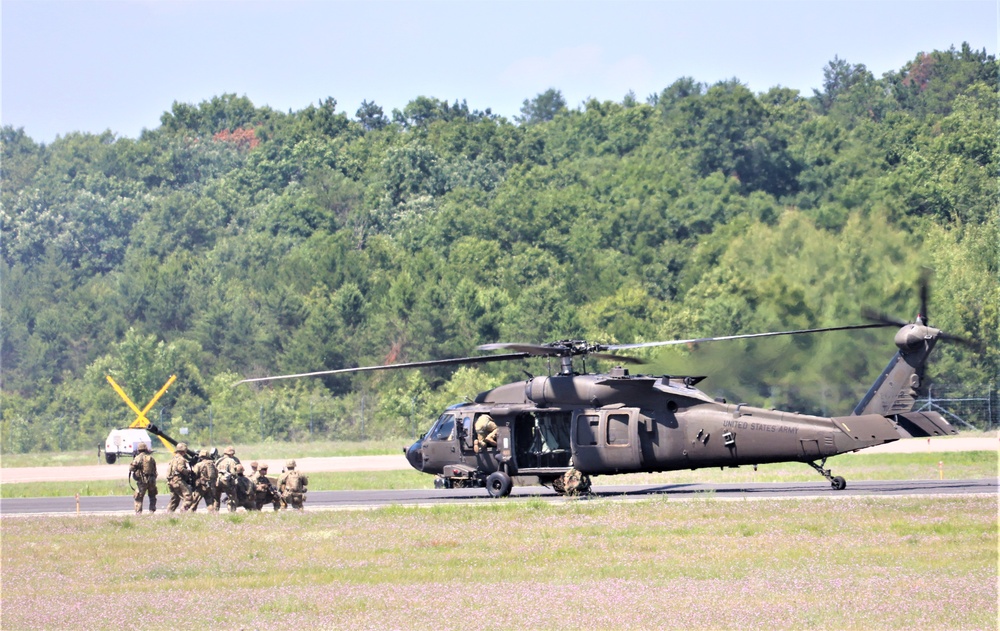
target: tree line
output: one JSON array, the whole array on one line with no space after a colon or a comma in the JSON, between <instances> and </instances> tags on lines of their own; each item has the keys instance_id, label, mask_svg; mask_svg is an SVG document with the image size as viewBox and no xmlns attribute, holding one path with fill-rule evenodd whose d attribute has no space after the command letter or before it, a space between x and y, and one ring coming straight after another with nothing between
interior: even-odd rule
<instances>
[{"instance_id":1,"label":"tree line","mask_svg":"<svg viewBox=\"0 0 1000 631\"><path fill-rule=\"evenodd\" d=\"M195 442L232 441L356 437L363 431L400 436L426 424L445 406L497 384L546 371L543 360L451 370L420 370L306 379L253 387L231 385L244 377L464 356L485 342L546 342L569 338L621 343L858 323L863 305L912 320L918 308L917 282L925 267L933 270L931 325L979 342L979 348L940 344L929 377L949 383L990 383L1000 372L998 250L998 64L993 56L966 46L919 54L902 68L877 78L864 66L836 58L823 69L823 88L808 96L779 86L757 95L735 79L710 85L685 77L640 102L631 92L619 102L590 100L571 108L556 88L526 100L514 120L423 95L391 113L366 100L352 117L331 96L294 113L256 106L246 97L226 93L199 104L176 103L136 139L74 132L42 145L9 125L0 132L2 328L0 450L15 451L91 446L131 417L104 380L111 374L135 402L146 401L174 373L179 380L161 402L165 428L193 427ZM810 412L848 412L894 352L890 332L827 335L650 353L648 371L663 374L709 374L707 392Z\"/></svg>"}]
</instances>

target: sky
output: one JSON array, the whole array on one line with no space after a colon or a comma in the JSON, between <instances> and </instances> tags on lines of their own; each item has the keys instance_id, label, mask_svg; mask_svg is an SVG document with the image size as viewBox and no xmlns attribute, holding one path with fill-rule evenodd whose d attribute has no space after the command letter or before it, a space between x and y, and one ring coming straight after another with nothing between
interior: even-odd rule
<instances>
[{"instance_id":1,"label":"sky","mask_svg":"<svg viewBox=\"0 0 1000 631\"><path fill-rule=\"evenodd\" d=\"M757 93L781 85L810 96L823 85L823 69L834 57L864 65L877 77L900 69L920 53L969 45L997 55L999 0L628 0L593 2L560 0L282 0L0 0L2 27L2 84L0 120L44 144L76 131L137 138L143 129L155 129L174 102L197 104L229 92L281 111L299 111L332 95L341 111L353 117L364 99L382 106L387 116L419 96L434 97L513 118L525 101L551 88L559 89L572 109L591 98L619 101L631 90L641 102L684 76L709 84L735 78Z\"/></svg>"}]
</instances>

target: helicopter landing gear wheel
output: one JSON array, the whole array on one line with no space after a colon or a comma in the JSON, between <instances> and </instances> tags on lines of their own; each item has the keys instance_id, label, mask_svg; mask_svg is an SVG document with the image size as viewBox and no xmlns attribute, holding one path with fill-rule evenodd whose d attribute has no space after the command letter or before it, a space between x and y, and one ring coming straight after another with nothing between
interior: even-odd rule
<instances>
[{"instance_id":1,"label":"helicopter landing gear wheel","mask_svg":"<svg viewBox=\"0 0 1000 631\"><path fill-rule=\"evenodd\" d=\"M831 471L824 468L826 457L819 464L812 462L807 463L812 467L831 483L831 487L835 490L842 490L846 488L846 480L840 476L832 476Z\"/></svg>"},{"instance_id":2,"label":"helicopter landing gear wheel","mask_svg":"<svg viewBox=\"0 0 1000 631\"><path fill-rule=\"evenodd\" d=\"M488 492L491 497L498 498L506 497L510 494L512 487L512 480L504 471L496 471L488 476L486 483L486 487Z\"/></svg>"}]
</instances>

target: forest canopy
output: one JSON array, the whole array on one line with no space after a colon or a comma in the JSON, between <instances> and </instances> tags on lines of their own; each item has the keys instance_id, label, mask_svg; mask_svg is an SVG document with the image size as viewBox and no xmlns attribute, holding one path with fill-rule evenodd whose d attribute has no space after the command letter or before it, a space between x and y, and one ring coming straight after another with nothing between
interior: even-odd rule
<instances>
[{"instance_id":1,"label":"forest canopy","mask_svg":"<svg viewBox=\"0 0 1000 631\"><path fill-rule=\"evenodd\" d=\"M578 339L622 343L861 323L865 305L911 321L919 306L917 279L931 269L932 325L978 342L978 347L940 343L928 375L935 384L963 384L994 393L1000 368L1000 255L998 67L995 57L967 46L917 55L903 67L876 79L863 65L835 58L822 70L823 88L808 96L779 86L757 95L736 79L708 85L686 76L642 101L630 93L619 102L590 100L571 108L556 87L527 100L514 120L423 95L392 113L367 100L354 114L339 110L333 96L287 114L254 104L247 97L224 93L200 104L176 103L136 139L74 131L43 145L7 125L0 134L2 180L0 446L3 452L90 447L133 419L104 379L110 374L140 406L174 373L179 378L152 414L165 429L187 427L194 442L402 436L418 432L447 405L501 383L546 371L543 359L452 370L409 370L232 387L244 377L466 356L482 343ZM711 394L816 413L848 413L894 352L891 331L845 333L647 354L653 374L709 374L703 388Z\"/></svg>"}]
</instances>

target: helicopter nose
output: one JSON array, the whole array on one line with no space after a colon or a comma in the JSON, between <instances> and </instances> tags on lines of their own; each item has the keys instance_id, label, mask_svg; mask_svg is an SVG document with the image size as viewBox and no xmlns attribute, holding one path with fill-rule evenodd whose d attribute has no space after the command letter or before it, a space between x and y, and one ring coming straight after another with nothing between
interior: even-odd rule
<instances>
[{"instance_id":1,"label":"helicopter nose","mask_svg":"<svg viewBox=\"0 0 1000 631\"><path fill-rule=\"evenodd\" d=\"M418 471L423 471L424 463L422 448L422 441L419 440L414 443L405 451L406 459L412 467Z\"/></svg>"}]
</instances>

